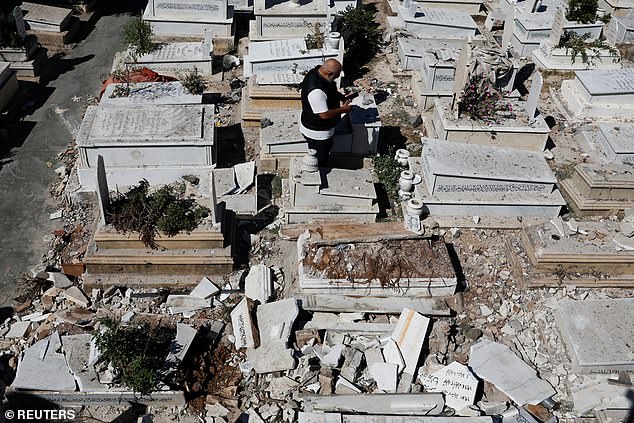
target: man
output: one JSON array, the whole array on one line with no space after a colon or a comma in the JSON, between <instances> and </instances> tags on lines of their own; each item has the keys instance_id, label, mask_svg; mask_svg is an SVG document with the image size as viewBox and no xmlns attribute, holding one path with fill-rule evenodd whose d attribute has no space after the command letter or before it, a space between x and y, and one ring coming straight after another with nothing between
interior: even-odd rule
<instances>
[{"instance_id":1,"label":"man","mask_svg":"<svg viewBox=\"0 0 634 423\"><path fill-rule=\"evenodd\" d=\"M342 67L338 60L330 58L326 60L323 64L314 68L307 73L301 85L301 91L302 111L299 125L300 131L307 141L309 149L317 150L318 166L323 167L327 165L328 157L333 145L333 138L336 124L343 113L347 113L352 109L351 99L355 94L344 95L339 92L334 81L340 75ZM343 106L340 105L343 100Z\"/></svg>"}]
</instances>

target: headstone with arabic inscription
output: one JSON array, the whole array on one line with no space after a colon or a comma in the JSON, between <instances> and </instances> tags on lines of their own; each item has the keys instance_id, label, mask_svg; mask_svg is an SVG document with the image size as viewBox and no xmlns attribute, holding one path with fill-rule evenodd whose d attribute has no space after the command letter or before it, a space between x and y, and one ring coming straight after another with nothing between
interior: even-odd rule
<instances>
[{"instance_id":1,"label":"headstone with arabic inscription","mask_svg":"<svg viewBox=\"0 0 634 423\"><path fill-rule=\"evenodd\" d=\"M468 367L457 362L453 362L442 369L430 375L425 375L421 380L426 391L433 392L442 392L445 396L445 401L446 405L458 411L474 403L476 393L479 381L473 374Z\"/></svg>"},{"instance_id":2,"label":"headstone with arabic inscription","mask_svg":"<svg viewBox=\"0 0 634 423\"><path fill-rule=\"evenodd\" d=\"M23 13L22 9L18 6L16 6L13 10L13 14L16 24L18 35L20 39L20 40L24 41L27 35L26 30L26 25L23 17Z\"/></svg>"}]
</instances>

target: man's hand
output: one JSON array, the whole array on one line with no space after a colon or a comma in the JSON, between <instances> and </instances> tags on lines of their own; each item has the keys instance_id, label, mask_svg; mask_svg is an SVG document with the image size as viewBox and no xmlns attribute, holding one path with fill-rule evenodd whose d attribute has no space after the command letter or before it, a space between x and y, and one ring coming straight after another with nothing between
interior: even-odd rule
<instances>
[{"instance_id":1,"label":"man's hand","mask_svg":"<svg viewBox=\"0 0 634 423\"><path fill-rule=\"evenodd\" d=\"M351 103L351 101L353 100L349 99L347 100L346 100L341 108L343 114L344 113L349 113L353 106Z\"/></svg>"},{"instance_id":2,"label":"man's hand","mask_svg":"<svg viewBox=\"0 0 634 423\"><path fill-rule=\"evenodd\" d=\"M359 93L357 92L351 92L344 95L344 100L351 100L359 96Z\"/></svg>"}]
</instances>

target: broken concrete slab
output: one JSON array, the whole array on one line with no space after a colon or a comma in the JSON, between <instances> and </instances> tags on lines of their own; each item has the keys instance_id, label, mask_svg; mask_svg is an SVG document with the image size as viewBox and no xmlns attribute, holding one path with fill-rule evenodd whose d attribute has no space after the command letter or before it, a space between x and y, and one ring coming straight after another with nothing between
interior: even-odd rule
<instances>
[{"instance_id":1,"label":"broken concrete slab","mask_svg":"<svg viewBox=\"0 0 634 423\"><path fill-rule=\"evenodd\" d=\"M403 372L412 375L416 374L416 370L422 349L423 344L426 338L429 325L430 319L425 317L411 309L404 308L400 316L396 326L391 336L392 339L397 343L405 363L405 367Z\"/></svg>"},{"instance_id":2,"label":"broken concrete slab","mask_svg":"<svg viewBox=\"0 0 634 423\"><path fill-rule=\"evenodd\" d=\"M584 382L581 386L571 389L572 398L574 405L574 412L579 415L583 415L592 410L619 409L629 409L632 403L631 400L632 387L613 385L608 383L605 377L597 375L594 376L584 376Z\"/></svg>"},{"instance_id":3,"label":"broken concrete slab","mask_svg":"<svg viewBox=\"0 0 634 423\"><path fill-rule=\"evenodd\" d=\"M577 301L571 300L562 300L558 302L558 323L569 350L575 371L583 373L600 373L624 371L634 371L634 354L632 348L634 344L634 298Z\"/></svg>"},{"instance_id":4,"label":"broken concrete slab","mask_svg":"<svg viewBox=\"0 0 634 423\"><path fill-rule=\"evenodd\" d=\"M74 286L72 286L64 290L63 294L64 298L69 300L78 305L85 308L90 304L89 300L79 288Z\"/></svg>"},{"instance_id":5,"label":"broken concrete slab","mask_svg":"<svg viewBox=\"0 0 634 423\"><path fill-rule=\"evenodd\" d=\"M189 311L196 311L208 308L210 308L212 304L212 301L208 299L202 299L194 296L188 295L169 295L166 300L166 306L170 308L170 313L173 314L181 313Z\"/></svg>"},{"instance_id":6,"label":"broken concrete slab","mask_svg":"<svg viewBox=\"0 0 634 423\"><path fill-rule=\"evenodd\" d=\"M5 338L8 339L25 338L30 333L32 326L32 322L28 321L19 321L12 324L8 333L6 333Z\"/></svg>"},{"instance_id":7,"label":"broken concrete slab","mask_svg":"<svg viewBox=\"0 0 634 423\"><path fill-rule=\"evenodd\" d=\"M386 410L395 415L408 415L412 416L431 415L437 415L442 412L444 405L443 395L439 393L412 393L410 394L361 394L339 395L316 395L310 394L301 396L305 411L312 412L318 411L325 412L359 413L374 414L384 414Z\"/></svg>"},{"instance_id":8,"label":"broken concrete slab","mask_svg":"<svg viewBox=\"0 0 634 423\"><path fill-rule=\"evenodd\" d=\"M368 370L371 377L376 381L379 390L392 393L397 391L398 364L375 362L368 364Z\"/></svg>"},{"instance_id":9,"label":"broken concrete slab","mask_svg":"<svg viewBox=\"0 0 634 423\"><path fill-rule=\"evenodd\" d=\"M54 286L54 287L63 289L68 288L72 286L72 283L66 275L62 273L54 272L49 272L48 280L52 281Z\"/></svg>"},{"instance_id":10,"label":"broken concrete slab","mask_svg":"<svg viewBox=\"0 0 634 423\"><path fill-rule=\"evenodd\" d=\"M439 371L432 373L421 378L424 388L429 392L440 392L444 394L446 405L457 411L474 404L475 397L479 381L472 373L468 367L457 362L453 362Z\"/></svg>"},{"instance_id":11,"label":"broken concrete slab","mask_svg":"<svg viewBox=\"0 0 634 423\"><path fill-rule=\"evenodd\" d=\"M98 392L103 390L103 385L99 382L97 374L93 367L88 364L90 356L92 334L79 334L77 335L66 335L61 338L66 359L70 371L74 377L81 392Z\"/></svg>"},{"instance_id":12,"label":"broken concrete slab","mask_svg":"<svg viewBox=\"0 0 634 423\"><path fill-rule=\"evenodd\" d=\"M293 324L299 313L299 308L296 300L292 298L260 305L257 310L257 318L261 344L263 345L271 341L276 341L281 340L286 343L289 339Z\"/></svg>"},{"instance_id":13,"label":"broken concrete slab","mask_svg":"<svg viewBox=\"0 0 634 423\"><path fill-rule=\"evenodd\" d=\"M241 163L234 166L235 178L240 192L244 192L252 185L253 185L256 173L255 165L255 161L249 161L251 162Z\"/></svg>"},{"instance_id":14,"label":"broken concrete slab","mask_svg":"<svg viewBox=\"0 0 634 423\"><path fill-rule=\"evenodd\" d=\"M23 391L7 387L6 396L12 405L31 408L39 407L43 404L56 404L63 407L74 406L120 406L125 403L136 403L151 406L161 407L180 406L185 406L184 391L157 391L147 396L140 396L138 392L125 391L123 392L99 392L95 393L89 392L67 392L33 391Z\"/></svg>"},{"instance_id":15,"label":"broken concrete slab","mask_svg":"<svg viewBox=\"0 0 634 423\"><path fill-rule=\"evenodd\" d=\"M269 393L270 398L278 400L285 400L288 395L300 384L292 379L286 376L282 376L284 377L273 378L270 383L267 389Z\"/></svg>"},{"instance_id":16,"label":"broken concrete slab","mask_svg":"<svg viewBox=\"0 0 634 423\"><path fill-rule=\"evenodd\" d=\"M492 417L488 416L472 417L461 417L457 416L447 417L434 416L430 417L419 416L415 417L400 416L382 415L367 416L359 415L345 415L343 418L342 423L492 423L493 421Z\"/></svg>"},{"instance_id":17,"label":"broken concrete slab","mask_svg":"<svg viewBox=\"0 0 634 423\"><path fill-rule=\"evenodd\" d=\"M24 355L18 364L15 380L12 384L13 388L22 389L52 391L75 391L76 387L75 380L68 367L64 356L61 350L62 345L59 333L55 332L49 337L37 342L32 346L25 350Z\"/></svg>"},{"instance_id":18,"label":"broken concrete slab","mask_svg":"<svg viewBox=\"0 0 634 423\"><path fill-rule=\"evenodd\" d=\"M236 348L253 348L259 346L259 334L251 316L252 303L250 299L245 298L231 311L231 317Z\"/></svg>"},{"instance_id":19,"label":"broken concrete slab","mask_svg":"<svg viewBox=\"0 0 634 423\"><path fill-rule=\"evenodd\" d=\"M214 295L220 291L220 288L211 281L207 277L203 277L195 288L190 292L190 296L202 299L207 300L214 296Z\"/></svg>"},{"instance_id":20,"label":"broken concrete slab","mask_svg":"<svg viewBox=\"0 0 634 423\"><path fill-rule=\"evenodd\" d=\"M255 301L259 301L260 304L264 304L269 301L273 293L272 270L267 265L259 264L251 267L248 274L245 279L245 296Z\"/></svg>"},{"instance_id":21,"label":"broken concrete slab","mask_svg":"<svg viewBox=\"0 0 634 423\"><path fill-rule=\"evenodd\" d=\"M519 405L531 404L536 405L556 394L556 392L549 383L539 378L534 370L506 346L495 342L484 340L472 346L470 352L469 365L476 375L494 385Z\"/></svg>"},{"instance_id":22,"label":"broken concrete slab","mask_svg":"<svg viewBox=\"0 0 634 423\"><path fill-rule=\"evenodd\" d=\"M383 347L382 351L385 362L390 363L397 365L399 375L405 367L405 361L398 345L393 339L389 339Z\"/></svg>"},{"instance_id":23,"label":"broken concrete slab","mask_svg":"<svg viewBox=\"0 0 634 423\"><path fill-rule=\"evenodd\" d=\"M332 312L336 313L347 312L356 312L396 314L400 314L405 306L406 307L424 315L437 316L447 316L451 315L451 311L443 300L434 298L381 297L365 297L338 295L320 294L297 294L293 296L300 301L302 309L310 311Z\"/></svg>"},{"instance_id":24,"label":"broken concrete slab","mask_svg":"<svg viewBox=\"0 0 634 423\"><path fill-rule=\"evenodd\" d=\"M296 361L293 355L293 350L286 347L286 340L281 340L269 341L264 345L256 349L247 348L247 359L251 362L256 373L261 374L269 373L294 369L296 365Z\"/></svg>"},{"instance_id":25,"label":"broken concrete slab","mask_svg":"<svg viewBox=\"0 0 634 423\"><path fill-rule=\"evenodd\" d=\"M171 343L169 347L169 352L165 364L164 370L169 373L178 369L185 357L198 332L197 329L185 324L177 323L176 337Z\"/></svg>"},{"instance_id":26,"label":"broken concrete slab","mask_svg":"<svg viewBox=\"0 0 634 423\"><path fill-rule=\"evenodd\" d=\"M298 423L342 423L342 415L338 413L316 413L304 412L300 411L298 418Z\"/></svg>"},{"instance_id":27,"label":"broken concrete slab","mask_svg":"<svg viewBox=\"0 0 634 423\"><path fill-rule=\"evenodd\" d=\"M330 351L321 358L321 364L331 367L338 367L345 346L341 344L337 344L330 349Z\"/></svg>"}]
</instances>

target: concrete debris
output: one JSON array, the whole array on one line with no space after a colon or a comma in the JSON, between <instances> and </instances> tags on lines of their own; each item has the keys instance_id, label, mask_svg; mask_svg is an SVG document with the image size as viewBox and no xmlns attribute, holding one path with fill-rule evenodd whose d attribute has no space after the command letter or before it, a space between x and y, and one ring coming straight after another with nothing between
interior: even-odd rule
<instances>
[{"instance_id":1,"label":"concrete debris","mask_svg":"<svg viewBox=\"0 0 634 423\"><path fill-rule=\"evenodd\" d=\"M404 308L399 318L391 337L396 343L401 354L405 365L403 372L411 375L415 375L423 344L427 335L430 319L410 309ZM387 362L392 362L386 359Z\"/></svg>"},{"instance_id":2,"label":"concrete debris","mask_svg":"<svg viewBox=\"0 0 634 423\"><path fill-rule=\"evenodd\" d=\"M12 324L9 331L4 335L6 339L10 339L17 338L21 339L26 337L30 332L33 324L29 321L19 321Z\"/></svg>"},{"instance_id":3,"label":"concrete debris","mask_svg":"<svg viewBox=\"0 0 634 423\"><path fill-rule=\"evenodd\" d=\"M54 287L62 289L68 288L72 286L72 283L65 274L62 273L50 272L48 278L48 280L52 281L54 286Z\"/></svg>"},{"instance_id":4,"label":"concrete debris","mask_svg":"<svg viewBox=\"0 0 634 423\"><path fill-rule=\"evenodd\" d=\"M69 369L62 351L62 344L59 334L56 332L49 337L41 340L37 342L32 346L25 350L24 355L18 364L16 376L12 386L19 389L41 390L48 391L75 391L76 387L75 380Z\"/></svg>"},{"instance_id":5,"label":"concrete debris","mask_svg":"<svg viewBox=\"0 0 634 423\"><path fill-rule=\"evenodd\" d=\"M63 291L64 298L82 307L86 308L91 303L88 299L80 289L74 286L71 286Z\"/></svg>"},{"instance_id":6,"label":"concrete debris","mask_svg":"<svg viewBox=\"0 0 634 423\"><path fill-rule=\"evenodd\" d=\"M210 299L220 291L219 287L217 286L210 280L206 277L203 277L195 288L190 292L190 296L206 300Z\"/></svg>"},{"instance_id":7,"label":"concrete debris","mask_svg":"<svg viewBox=\"0 0 634 423\"><path fill-rule=\"evenodd\" d=\"M191 312L206 309L211 307L213 301L208 299L203 299L195 296L187 295L169 295L165 303L171 314L175 314Z\"/></svg>"},{"instance_id":8,"label":"concrete debris","mask_svg":"<svg viewBox=\"0 0 634 423\"><path fill-rule=\"evenodd\" d=\"M231 311L231 317L236 348L253 348L259 346L259 337L257 329L252 319L251 314L252 305L251 300L245 298Z\"/></svg>"},{"instance_id":9,"label":"concrete debris","mask_svg":"<svg viewBox=\"0 0 634 423\"><path fill-rule=\"evenodd\" d=\"M311 394L302 396L303 403L305 411L356 413L373 414L384 414L387 409L391 414L412 416L427 415L437 415L442 412L444 405L443 395L439 393L412 393L410 394L361 394L339 395L315 395Z\"/></svg>"},{"instance_id":10,"label":"concrete debris","mask_svg":"<svg viewBox=\"0 0 634 423\"><path fill-rule=\"evenodd\" d=\"M471 372L468 367L457 362L454 362L438 371L430 375L426 375L422 378L423 387L430 392L442 392L445 396L446 405L458 412L464 408L473 404L474 402L479 381Z\"/></svg>"},{"instance_id":11,"label":"concrete debris","mask_svg":"<svg viewBox=\"0 0 634 423\"><path fill-rule=\"evenodd\" d=\"M164 369L162 369L168 373L177 370L182 363L190 347L196 336L198 331L190 326L178 322L176 329L176 338L171 342Z\"/></svg>"},{"instance_id":12,"label":"concrete debris","mask_svg":"<svg viewBox=\"0 0 634 423\"><path fill-rule=\"evenodd\" d=\"M397 387L398 369L398 365L392 363L376 362L368 364L369 375L376 381L378 389L390 393L396 392Z\"/></svg>"},{"instance_id":13,"label":"concrete debris","mask_svg":"<svg viewBox=\"0 0 634 423\"><path fill-rule=\"evenodd\" d=\"M259 264L251 267L248 274L245 279L245 296L255 301L257 301L261 304L268 302L272 295L273 291L273 285L272 278L273 274L271 268L265 265Z\"/></svg>"},{"instance_id":14,"label":"concrete debris","mask_svg":"<svg viewBox=\"0 0 634 423\"><path fill-rule=\"evenodd\" d=\"M556 392L549 383L539 378L536 372L506 346L495 342L483 340L471 347L469 365L476 375L485 380L490 382L507 395L518 405L533 404L538 404L556 394Z\"/></svg>"}]
</instances>

